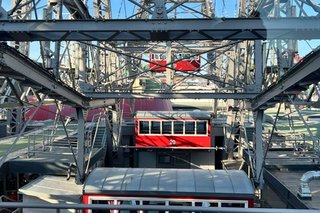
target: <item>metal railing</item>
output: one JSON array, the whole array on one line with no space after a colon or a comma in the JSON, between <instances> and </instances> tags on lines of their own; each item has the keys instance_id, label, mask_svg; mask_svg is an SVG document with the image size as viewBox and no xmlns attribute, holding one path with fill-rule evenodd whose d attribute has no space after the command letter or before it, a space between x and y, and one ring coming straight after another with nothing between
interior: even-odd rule
<instances>
[{"instance_id":1,"label":"metal railing","mask_svg":"<svg viewBox=\"0 0 320 213\"><path fill-rule=\"evenodd\" d=\"M102 137L100 143L101 141L100 147L99 147L94 151L98 151L102 149L105 149L106 137L107 132L106 129L106 125L108 125L108 118L106 114L104 113L99 113L94 115L91 122L95 124L91 126L91 143L88 148L88 161L87 166L85 172L86 174L89 170L90 162L91 161L91 157L93 154L96 143L98 133L100 125L102 124L102 128L104 124L104 128L105 126Z\"/></svg>"},{"instance_id":2,"label":"metal railing","mask_svg":"<svg viewBox=\"0 0 320 213\"><path fill-rule=\"evenodd\" d=\"M52 128L57 128L53 126L48 126L41 130L42 131L37 131L33 133L28 134L27 137L28 142L27 149L27 156L29 157L34 156L35 153L41 153L45 152L46 153L50 152L54 152L53 148L55 145L54 143L67 137L64 135L56 135L58 134L53 135L51 134ZM68 134L73 135L77 132L76 131L72 131L74 132L72 132Z\"/></svg>"},{"instance_id":3,"label":"metal railing","mask_svg":"<svg viewBox=\"0 0 320 213\"><path fill-rule=\"evenodd\" d=\"M238 208L230 207L206 207L184 206L170 206L148 205L141 206L137 205L118 205L96 204L45 204L33 203L11 202L0 202L0 209L2 208L6 209L10 208L21 209L43 209L47 211L49 209L56 210L57 213L61 212L61 210L68 209L76 210L76 212L81 212L86 209L105 210L124 210L143 211L147 210L152 211L172 211L195 212L232 213L319 213L319 210L301 209L285 209L263 208Z\"/></svg>"}]
</instances>

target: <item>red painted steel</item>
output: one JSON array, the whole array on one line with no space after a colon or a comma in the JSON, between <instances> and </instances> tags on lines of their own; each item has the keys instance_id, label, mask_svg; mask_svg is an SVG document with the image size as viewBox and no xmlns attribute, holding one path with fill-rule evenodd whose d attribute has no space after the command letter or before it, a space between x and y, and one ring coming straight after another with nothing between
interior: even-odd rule
<instances>
[{"instance_id":1,"label":"red painted steel","mask_svg":"<svg viewBox=\"0 0 320 213\"><path fill-rule=\"evenodd\" d=\"M123 120L128 121L132 121L134 115L136 111L140 110L144 111L148 110L157 111L172 111L172 104L170 100L158 99L124 99L120 101L120 107L122 110L122 116ZM57 108L55 104L42 104L32 119L33 121L37 121L54 120L57 112ZM62 118L70 117L76 119L76 109L68 105L64 105L61 110L61 114ZM25 120L29 120L36 109L37 99L33 98L29 98L30 103L34 103L36 106L31 107L25 112L24 116ZM92 121L94 115L98 114L104 111L101 107L96 109L90 109L86 115L85 120L89 122ZM130 106L134 106L133 108Z\"/></svg>"},{"instance_id":2,"label":"red painted steel","mask_svg":"<svg viewBox=\"0 0 320 213\"><path fill-rule=\"evenodd\" d=\"M171 111L173 110L171 101L170 100L162 99L122 99L120 102L120 106L123 112L122 117L124 121L132 121L134 120L134 116L136 111Z\"/></svg>"}]
</instances>

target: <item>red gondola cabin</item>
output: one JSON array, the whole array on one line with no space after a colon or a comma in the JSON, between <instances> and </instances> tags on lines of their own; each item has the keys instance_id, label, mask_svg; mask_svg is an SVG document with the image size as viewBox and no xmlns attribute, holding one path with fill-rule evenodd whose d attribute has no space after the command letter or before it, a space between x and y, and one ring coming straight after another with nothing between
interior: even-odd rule
<instances>
[{"instance_id":1,"label":"red gondola cabin","mask_svg":"<svg viewBox=\"0 0 320 213\"><path fill-rule=\"evenodd\" d=\"M178 54L174 54L174 59L172 60L176 61L173 66L174 70L179 71L199 71L201 62L200 60L200 56L191 56L191 54L187 53L176 53ZM149 56L150 61L149 68L153 71L158 72L162 72L166 70L166 66L167 62L165 53L150 53Z\"/></svg>"},{"instance_id":2,"label":"red gondola cabin","mask_svg":"<svg viewBox=\"0 0 320 213\"><path fill-rule=\"evenodd\" d=\"M150 205L164 206L168 207L172 206L179 207L197 207L206 209L220 207L249 208L253 208L254 190L249 178L243 171L235 170L217 170L185 169L168 169L146 168L95 168L88 177L84 185L83 192L83 204L94 204L117 205L121 208L121 205L129 205L143 207ZM110 212L130 212L126 210L107 210L101 211L88 209L85 213ZM158 213L162 211L146 211L138 210L137 213L150 212Z\"/></svg>"}]
</instances>

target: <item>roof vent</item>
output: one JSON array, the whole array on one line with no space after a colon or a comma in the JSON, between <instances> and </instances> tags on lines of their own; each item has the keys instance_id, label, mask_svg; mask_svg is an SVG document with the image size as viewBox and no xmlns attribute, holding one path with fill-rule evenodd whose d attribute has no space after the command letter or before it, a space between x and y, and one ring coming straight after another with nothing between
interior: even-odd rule
<instances>
[{"instance_id":1,"label":"roof vent","mask_svg":"<svg viewBox=\"0 0 320 213\"><path fill-rule=\"evenodd\" d=\"M305 173L304 173L300 179L300 185L298 191L298 196L302 199L312 199L312 194L309 187L309 182L310 182L315 179L320 179L320 171L310 171Z\"/></svg>"}]
</instances>

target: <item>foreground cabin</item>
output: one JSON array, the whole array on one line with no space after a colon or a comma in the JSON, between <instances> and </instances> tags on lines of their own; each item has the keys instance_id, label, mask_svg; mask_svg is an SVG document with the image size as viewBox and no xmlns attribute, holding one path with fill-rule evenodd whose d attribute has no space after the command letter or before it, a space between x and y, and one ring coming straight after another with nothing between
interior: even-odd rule
<instances>
[{"instance_id":1,"label":"foreground cabin","mask_svg":"<svg viewBox=\"0 0 320 213\"><path fill-rule=\"evenodd\" d=\"M253 207L254 191L253 187L248 177L243 171L235 170L226 171L226 170L177 169L139 168L97 168L91 172L86 180L83 190L83 203L88 204L130 205L186 206L211 207L233 207L246 208ZM99 211L87 210L87 213L95 213ZM124 213L129 211L120 211Z\"/></svg>"}]
</instances>

